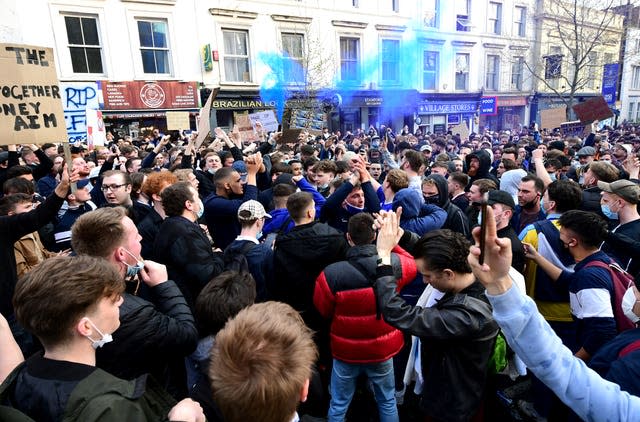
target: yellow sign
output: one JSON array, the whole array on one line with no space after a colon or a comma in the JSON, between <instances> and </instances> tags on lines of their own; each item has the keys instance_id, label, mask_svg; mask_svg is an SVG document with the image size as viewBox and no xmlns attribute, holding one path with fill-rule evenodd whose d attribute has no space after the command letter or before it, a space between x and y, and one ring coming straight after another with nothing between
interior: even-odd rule
<instances>
[{"instance_id":1,"label":"yellow sign","mask_svg":"<svg viewBox=\"0 0 640 422\"><path fill-rule=\"evenodd\" d=\"M184 130L190 128L189 112L174 111L167 111L166 114L167 126L167 130Z\"/></svg>"}]
</instances>

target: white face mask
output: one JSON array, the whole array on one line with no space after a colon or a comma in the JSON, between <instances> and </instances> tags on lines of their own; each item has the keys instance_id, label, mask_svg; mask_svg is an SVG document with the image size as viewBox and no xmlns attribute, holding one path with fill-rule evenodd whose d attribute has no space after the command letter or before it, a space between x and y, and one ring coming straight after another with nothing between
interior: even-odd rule
<instances>
[{"instance_id":1,"label":"white face mask","mask_svg":"<svg viewBox=\"0 0 640 422\"><path fill-rule=\"evenodd\" d=\"M113 341L111 334L103 334L91 320L87 317L86 317L89 322L94 329L101 335L101 338L97 340L92 339L89 335L85 336L92 342L92 346L95 350L96 349L105 345L105 344Z\"/></svg>"},{"instance_id":2,"label":"white face mask","mask_svg":"<svg viewBox=\"0 0 640 422\"><path fill-rule=\"evenodd\" d=\"M622 299L621 307L625 316L634 323L640 322L640 317L633 312L633 308L637 301L633 288L634 287L630 287L625 293Z\"/></svg>"}]
</instances>

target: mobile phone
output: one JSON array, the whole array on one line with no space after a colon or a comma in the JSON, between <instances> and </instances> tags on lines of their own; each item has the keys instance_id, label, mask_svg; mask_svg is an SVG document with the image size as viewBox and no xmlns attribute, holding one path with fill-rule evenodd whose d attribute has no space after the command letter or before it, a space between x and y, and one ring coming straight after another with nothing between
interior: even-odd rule
<instances>
[{"instance_id":1,"label":"mobile phone","mask_svg":"<svg viewBox=\"0 0 640 422\"><path fill-rule=\"evenodd\" d=\"M484 262L486 241L486 235L488 220L487 216L488 198L488 193L485 193L480 204L481 208L481 216L480 241L480 250L479 263L481 266Z\"/></svg>"}]
</instances>

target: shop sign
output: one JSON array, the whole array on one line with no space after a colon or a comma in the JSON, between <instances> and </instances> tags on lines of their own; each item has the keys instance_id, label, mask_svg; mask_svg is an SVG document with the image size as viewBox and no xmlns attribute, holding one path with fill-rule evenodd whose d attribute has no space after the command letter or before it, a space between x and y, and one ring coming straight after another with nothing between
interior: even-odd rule
<instances>
[{"instance_id":1,"label":"shop sign","mask_svg":"<svg viewBox=\"0 0 640 422\"><path fill-rule=\"evenodd\" d=\"M497 115L497 97L482 97L480 103L480 108L479 115Z\"/></svg>"},{"instance_id":2,"label":"shop sign","mask_svg":"<svg viewBox=\"0 0 640 422\"><path fill-rule=\"evenodd\" d=\"M365 106L378 106L382 105L383 99L382 97L366 97L365 96L364 101Z\"/></svg>"},{"instance_id":3,"label":"shop sign","mask_svg":"<svg viewBox=\"0 0 640 422\"><path fill-rule=\"evenodd\" d=\"M196 82L160 81L151 82L137 81L111 82L106 81L101 83L104 100L105 110L129 110L162 109L198 108L198 91Z\"/></svg>"},{"instance_id":4,"label":"shop sign","mask_svg":"<svg viewBox=\"0 0 640 422\"><path fill-rule=\"evenodd\" d=\"M418 109L419 114L436 114L469 113L473 113L477 110L478 104L475 100L470 102L427 102L419 104Z\"/></svg>"},{"instance_id":5,"label":"shop sign","mask_svg":"<svg viewBox=\"0 0 640 422\"><path fill-rule=\"evenodd\" d=\"M265 102L260 99L250 99L246 100L236 99L218 99L213 101L211 107L215 109L248 109L271 108L276 108L276 102L274 101Z\"/></svg>"},{"instance_id":6,"label":"shop sign","mask_svg":"<svg viewBox=\"0 0 640 422\"><path fill-rule=\"evenodd\" d=\"M506 98L502 97L498 97L498 107L511 107L526 106L526 98L524 97L510 97Z\"/></svg>"}]
</instances>

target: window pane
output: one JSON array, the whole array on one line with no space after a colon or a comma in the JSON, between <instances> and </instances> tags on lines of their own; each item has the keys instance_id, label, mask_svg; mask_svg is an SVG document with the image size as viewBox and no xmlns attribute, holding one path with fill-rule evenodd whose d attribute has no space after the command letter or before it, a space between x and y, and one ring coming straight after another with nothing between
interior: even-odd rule
<instances>
[{"instance_id":1,"label":"window pane","mask_svg":"<svg viewBox=\"0 0 640 422\"><path fill-rule=\"evenodd\" d=\"M466 73L456 73L455 84L455 89L458 90L465 90L466 88Z\"/></svg>"},{"instance_id":2,"label":"window pane","mask_svg":"<svg viewBox=\"0 0 640 422\"><path fill-rule=\"evenodd\" d=\"M91 73L103 73L101 58L101 53L99 48L86 48L85 50L88 63L89 71Z\"/></svg>"},{"instance_id":3,"label":"window pane","mask_svg":"<svg viewBox=\"0 0 640 422\"><path fill-rule=\"evenodd\" d=\"M151 22L138 21L138 27L140 46L143 47L153 47L153 41L151 31Z\"/></svg>"},{"instance_id":4,"label":"window pane","mask_svg":"<svg viewBox=\"0 0 640 422\"><path fill-rule=\"evenodd\" d=\"M166 26L165 22L152 22L153 34L153 46L157 48L167 48L166 35Z\"/></svg>"},{"instance_id":5,"label":"window pane","mask_svg":"<svg viewBox=\"0 0 640 422\"><path fill-rule=\"evenodd\" d=\"M84 37L84 45L99 45L99 40L97 28L96 19L90 18L81 18L82 25L82 29Z\"/></svg>"},{"instance_id":6,"label":"window pane","mask_svg":"<svg viewBox=\"0 0 640 422\"><path fill-rule=\"evenodd\" d=\"M87 64L85 56L84 48L78 47L70 47L70 51L73 71L75 73L88 73Z\"/></svg>"},{"instance_id":7,"label":"window pane","mask_svg":"<svg viewBox=\"0 0 640 422\"><path fill-rule=\"evenodd\" d=\"M143 65L143 69L144 73L156 73L155 60L154 54L153 50L146 50L142 49L141 52L142 61Z\"/></svg>"},{"instance_id":8,"label":"window pane","mask_svg":"<svg viewBox=\"0 0 640 422\"><path fill-rule=\"evenodd\" d=\"M80 24L80 18L77 17L65 16L65 23L67 32L68 44L77 44L82 45L83 43L82 34Z\"/></svg>"},{"instance_id":9,"label":"window pane","mask_svg":"<svg viewBox=\"0 0 640 422\"><path fill-rule=\"evenodd\" d=\"M169 67L168 52L163 50L155 50L155 57L156 67L157 73L169 73Z\"/></svg>"},{"instance_id":10,"label":"window pane","mask_svg":"<svg viewBox=\"0 0 640 422\"><path fill-rule=\"evenodd\" d=\"M233 55L247 55L246 37L246 33L237 31L224 31L224 37L225 53Z\"/></svg>"}]
</instances>

